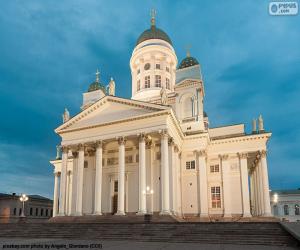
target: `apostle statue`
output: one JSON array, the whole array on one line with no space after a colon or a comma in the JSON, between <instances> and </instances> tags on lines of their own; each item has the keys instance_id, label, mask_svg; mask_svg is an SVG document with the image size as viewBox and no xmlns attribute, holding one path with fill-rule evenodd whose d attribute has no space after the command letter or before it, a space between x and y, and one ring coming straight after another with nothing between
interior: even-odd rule
<instances>
[{"instance_id":1,"label":"apostle statue","mask_svg":"<svg viewBox=\"0 0 300 250\"><path fill-rule=\"evenodd\" d=\"M263 132L264 130L263 118L261 114L258 119L258 128L259 132Z\"/></svg>"},{"instance_id":2,"label":"apostle statue","mask_svg":"<svg viewBox=\"0 0 300 250\"><path fill-rule=\"evenodd\" d=\"M258 120L254 119L252 121L252 132L253 134L257 133L257 121Z\"/></svg>"},{"instance_id":3,"label":"apostle statue","mask_svg":"<svg viewBox=\"0 0 300 250\"><path fill-rule=\"evenodd\" d=\"M66 107L62 116L63 118L63 123L64 123L70 120L70 114L67 108Z\"/></svg>"},{"instance_id":4,"label":"apostle statue","mask_svg":"<svg viewBox=\"0 0 300 250\"><path fill-rule=\"evenodd\" d=\"M167 105L168 101L168 98L166 90L164 86L163 86L160 92L161 100L161 104L163 105Z\"/></svg>"},{"instance_id":5,"label":"apostle statue","mask_svg":"<svg viewBox=\"0 0 300 250\"><path fill-rule=\"evenodd\" d=\"M108 88L109 95L114 96L115 96L115 83L112 77L109 83Z\"/></svg>"}]
</instances>

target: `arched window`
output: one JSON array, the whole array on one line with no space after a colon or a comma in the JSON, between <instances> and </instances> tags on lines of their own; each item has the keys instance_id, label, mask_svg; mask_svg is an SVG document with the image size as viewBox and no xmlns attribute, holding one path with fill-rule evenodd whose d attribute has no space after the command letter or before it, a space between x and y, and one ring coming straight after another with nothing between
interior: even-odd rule
<instances>
[{"instance_id":1,"label":"arched window","mask_svg":"<svg viewBox=\"0 0 300 250\"><path fill-rule=\"evenodd\" d=\"M295 206L295 215L300 215L300 207L297 203Z\"/></svg>"},{"instance_id":2,"label":"arched window","mask_svg":"<svg viewBox=\"0 0 300 250\"><path fill-rule=\"evenodd\" d=\"M279 206L275 205L273 207L273 212L276 217L278 214L278 207Z\"/></svg>"},{"instance_id":3,"label":"arched window","mask_svg":"<svg viewBox=\"0 0 300 250\"><path fill-rule=\"evenodd\" d=\"M15 216L17 212L17 208L14 208L13 213Z\"/></svg>"},{"instance_id":4,"label":"arched window","mask_svg":"<svg viewBox=\"0 0 300 250\"><path fill-rule=\"evenodd\" d=\"M30 216L34 215L33 214L33 208L31 206L30 211Z\"/></svg>"},{"instance_id":5,"label":"arched window","mask_svg":"<svg viewBox=\"0 0 300 250\"><path fill-rule=\"evenodd\" d=\"M288 205L284 205L284 215L289 215L289 206Z\"/></svg>"}]
</instances>

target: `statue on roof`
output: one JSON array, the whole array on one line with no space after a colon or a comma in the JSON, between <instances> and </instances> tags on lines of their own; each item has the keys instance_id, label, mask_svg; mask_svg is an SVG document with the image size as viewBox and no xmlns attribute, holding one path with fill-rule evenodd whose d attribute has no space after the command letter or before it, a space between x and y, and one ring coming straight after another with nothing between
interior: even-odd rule
<instances>
[{"instance_id":1,"label":"statue on roof","mask_svg":"<svg viewBox=\"0 0 300 250\"><path fill-rule=\"evenodd\" d=\"M111 79L108 86L108 91L109 95L114 96L115 96L115 83L112 77Z\"/></svg>"},{"instance_id":2,"label":"statue on roof","mask_svg":"<svg viewBox=\"0 0 300 250\"><path fill-rule=\"evenodd\" d=\"M163 86L160 92L161 100L161 104L163 105L167 105L168 103L168 99L167 92L164 86Z\"/></svg>"},{"instance_id":3,"label":"statue on roof","mask_svg":"<svg viewBox=\"0 0 300 250\"><path fill-rule=\"evenodd\" d=\"M263 132L264 130L263 118L261 114L260 115L258 119L258 128L259 132Z\"/></svg>"},{"instance_id":4,"label":"statue on roof","mask_svg":"<svg viewBox=\"0 0 300 250\"><path fill-rule=\"evenodd\" d=\"M70 114L67 108L66 107L62 116L63 118L63 123L64 123L70 120Z\"/></svg>"}]
</instances>

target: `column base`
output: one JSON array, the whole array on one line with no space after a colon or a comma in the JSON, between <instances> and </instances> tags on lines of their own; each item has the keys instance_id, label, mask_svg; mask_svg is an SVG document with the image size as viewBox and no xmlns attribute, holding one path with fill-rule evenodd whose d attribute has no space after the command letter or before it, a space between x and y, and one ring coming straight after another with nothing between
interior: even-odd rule
<instances>
[{"instance_id":1,"label":"column base","mask_svg":"<svg viewBox=\"0 0 300 250\"><path fill-rule=\"evenodd\" d=\"M164 210L160 212L159 215L171 215L171 212L168 210Z\"/></svg>"},{"instance_id":2,"label":"column base","mask_svg":"<svg viewBox=\"0 0 300 250\"><path fill-rule=\"evenodd\" d=\"M103 214L100 212L96 212L91 215L93 215L98 216L96 215L100 216Z\"/></svg>"},{"instance_id":3,"label":"column base","mask_svg":"<svg viewBox=\"0 0 300 250\"><path fill-rule=\"evenodd\" d=\"M199 217L204 218L205 218L209 217L208 213L200 213Z\"/></svg>"},{"instance_id":4,"label":"column base","mask_svg":"<svg viewBox=\"0 0 300 250\"><path fill-rule=\"evenodd\" d=\"M274 216L270 213L264 213L260 216L267 217L272 217Z\"/></svg>"},{"instance_id":5,"label":"column base","mask_svg":"<svg viewBox=\"0 0 300 250\"><path fill-rule=\"evenodd\" d=\"M67 215L63 213L59 213L55 216L65 216Z\"/></svg>"},{"instance_id":6,"label":"column base","mask_svg":"<svg viewBox=\"0 0 300 250\"><path fill-rule=\"evenodd\" d=\"M74 216L82 216L83 215L82 212L75 212Z\"/></svg>"},{"instance_id":7,"label":"column base","mask_svg":"<svg viewBox=\"0 0 300 250\"><path fill-rule=\"evenodd\" d=\"M246 213L242 215L242 217L247 218L251 217L253 216L249 213Z\"/></svg>"},{"instance_id":8,"label":"column base","mask_svg":"<svg viewBox=\"0 0 300 250\"><path fill-rule=\"evenodd\" d=\"M145 210L140 210L142 211L138 211L136 214L136 215L141 216L145 215L146 213L147 215L147 211Z\"/></svg>"},{"instance_id":9,"label":"column base","mask_svg":"<svg viewBox=\"0 0 300 250\"><path fill-rule=\"evenodd\" d=\"M224 214L223 217L226 218L231 218L233 216L230 214Z\"/></svg>"},{"instance_id":10,"label":"column base","mask_svg":"<svg viewBox=\"0 0 300 250\"><path fill-rule=\"evenodd\" d=\"M126 215L124 211L117 211L117 213L113 215L120 216L125 216Z\"/></svg>"}]
</instances>

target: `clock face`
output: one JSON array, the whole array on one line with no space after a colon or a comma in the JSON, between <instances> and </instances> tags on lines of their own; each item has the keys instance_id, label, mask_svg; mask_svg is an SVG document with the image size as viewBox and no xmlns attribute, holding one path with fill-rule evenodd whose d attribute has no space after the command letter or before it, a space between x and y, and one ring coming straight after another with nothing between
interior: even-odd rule
<instances>
[{"instance_id":1,"label":"clock face","mask_svg":"<svg viewBox=\"0 0 300 250\"><path fill-rule=\"evenodd\" d=\"M149 70L150 68L150 63L146 63L144 66L144 70Z\"/></svg>"}]
</instances>

